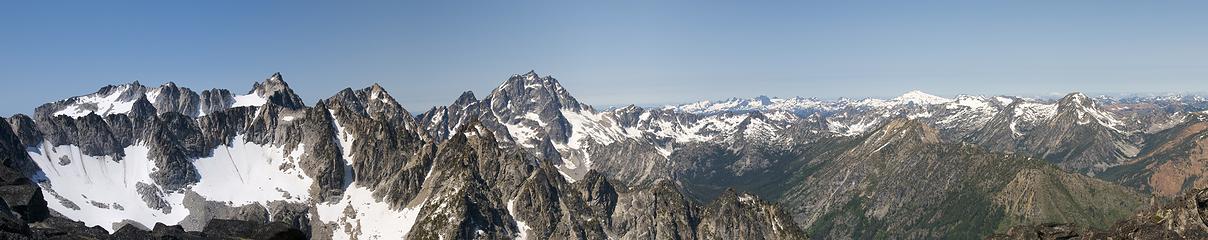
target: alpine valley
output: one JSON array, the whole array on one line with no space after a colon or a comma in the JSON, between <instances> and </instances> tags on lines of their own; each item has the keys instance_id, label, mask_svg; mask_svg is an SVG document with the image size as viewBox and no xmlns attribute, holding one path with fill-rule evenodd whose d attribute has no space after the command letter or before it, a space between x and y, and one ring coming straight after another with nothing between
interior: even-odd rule
<instances>
[{"instance_id":1,"label":"alpine valley","mask_svg":"<svg viewBox=\"0 0 1208 240\"><path fill-rule=\"evenodd\" d=\"M467 91L447 105L411 113L381 87L347 88L314 103L304 102L277 73L241 92L218 89L198 91L173 84L146 87L137 82L102 87L99 91L44 104L28 115L18 114L0 121L0 199L0 232L11 238L174 238L463 239L897 239L1201 238L1208 235L1208 193L1198 191L1208 185L1208 98L1174 95L1111 97L1074 93L1049 99L1008 96L961 96L946 98L913 91L891 99L740 98L649 108L631 106L603 109L580 102L554 78L531 72L513 75L483 97Z\"/></svg>"}]
</instances>

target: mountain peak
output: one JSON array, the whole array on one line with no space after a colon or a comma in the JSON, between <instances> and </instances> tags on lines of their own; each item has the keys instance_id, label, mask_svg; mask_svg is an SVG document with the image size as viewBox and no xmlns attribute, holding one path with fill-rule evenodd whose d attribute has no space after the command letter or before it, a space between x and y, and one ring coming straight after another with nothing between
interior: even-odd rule
<instances>
[{"instance_id":1,"label":"mountain peak","mask_svg":"<svg viewBox=\"0 0 1208 240\"><path fill-rule=\"evenodd\" d=\"M460 106L464 106L478 101L478 100L475 95L472 91L464 91L457 99L453 104L453 105Z\"/></svg>"},{"instance_id":2,"label":"mountain peak","mask_svg":"<svg viewBox=\"0 0 1208 240\"><path fill-rule=\"evenodd\" d=\"M283 78L280 72L276 72L270 76L271 77L266 80L270 81L279 82L283 84L285 83L283 80Z\"/></svg>"},{"instance_id":3,"label":"mountain peak","mask_svg":"<svg viewBox=\"0 0 1208 240\"><path fill-rule=\"evenodd\" d=\"M897 97L891 100L900 103L912 103L920 105L925 105L938 104L952 101L949 99L937 96L926 93L919 90L912 90Z\"/></svg>"},{"instance_id":4,"label":"mountain peak","mask_svg":"<svg viewBox=\"0 0 1208 240\"><path fill-rule=\"evenodd\" d=\"M886 145L907 143L934 144L940 143L940 139L938 130L926 124L914 119L902 118L893 118L885 124L877 131L871 134L866 142L870 146L879 146L878 151Z\"/></svg>"},{"instance_id":5,"label":"mountain peak","mask_svg":"<svg viewBox=\"0 0 1208 240\"><path fill-rule=\"evenodd\" d=\"M1075 92L1068 94L1057 101L1058 111L1071 111L1075 110L1083 112L1091 111L1098 112L1096 101L1084 94L1079 92Z\"/></svg>"},{"instance_id":6,"label":"mountain peak","mask_svg":"<svg viewBox=\"0 0 1208 240\"><path fill-rule=\"evenodd\" d=\"M266 96L271 93L283 90L288 89L288 85L283 79L283 78L279 72L273 74L268 78L261 82L257 82L253 84L253 89L248 94L257 94L262 96Z\"/></svg>"},{"instance_id":7,"label":"mountain peak","mask_svg":"<svg viewBox=\"0 0 1208 240\"><path fill-rule=\"evenodd\" d=\"M236 102L233 106L258 106L263 102L268 102L288 108L295 109L305 107L304 103L299 96L297 96L283 79L282 75L278 71L264 81L253 84L253 89L249 91L247 95L254 99L245 103L241 102L240 97L236 97Z\"/></svg>"},{"instance_id":8,"label":"mountain peak","mask_svg":"<svg viewBox=\"0 0 1208 240\"><path fill-rule=\"evenodd\" d=\"M768 105L772 104L772 99L765 95L761 95L753 99L764 105Z\"/></svg>"},{"instance_id":9,"label":"mountain peak","mask_svg":"<svg viewBox=\"0 0 1208 240\"><path fill-rule=\"evenodd\" d=\"M1089 105L1087 104L1093 105L1094 101L1084 94L1080 92L1073 92L1068 94L1062 98L1058 101L1061 105L1080 106Z\"/></svg>"},{"instance_id":10,"label":"mountain peak","mask_svg":"<svg viewBox=\"0 0 1208 240\"><path fill-rule=\"evenodd\" d=\"M530 107L534 104L543 105L551 104L556 108L579 109L583 107L556 79L548 75L543 77L538 75L534 70L524 74L518 74L514 75L494 90L485 99L490 99L493 106L516 105L531 106L524 108L533 109L539 109Z\"/></svg>"},{"instance_id":11,"label":"mountain peak","mask_svg":"<svg viewBox=\"0 0 1208 240\"><path fill-rule=\"evenodd\" d=\"M1115 131L1119 131L1116 127L1125 124L1115 117L1113 113L1099 109L1096 101L1092 98L1080 92L1073 92L1058 100L1056 109L1057 113L1056 117L1058 121L1072 122L1081 125L1089 123L1093 121L1098 123Z\"/></svg>"},{"instance_id":12,"label":"mountain peak","mask_svg":"<svg viewBox=\"0 0 1208 240\"><path fill-rule=\"evenodd\" d=\"M377 100L390 104L396 103L394 99L386 90L376 83L362 90L368 94L369 94L369 100Z\"/></svg>"}]
</instances>

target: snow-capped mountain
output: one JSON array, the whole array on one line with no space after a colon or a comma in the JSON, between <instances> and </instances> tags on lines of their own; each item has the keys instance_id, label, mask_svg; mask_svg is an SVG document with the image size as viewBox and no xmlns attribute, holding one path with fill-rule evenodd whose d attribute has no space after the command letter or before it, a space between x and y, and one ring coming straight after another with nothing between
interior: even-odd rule
<instances>
[{"instance_id":1,"label":"snow-capped mountain","mask_svg":"<svg viewBox=\"0 0 1208 240\"><path fill-rule=\"evenodd\" d=\"M829 132L849 136L859 135L894 118L918 119L940 130L945 139L978 143L988 148L1002 151L1030 153L1057 162L1080 158L1099 159L1092 162L1076 164L1061 164L1069 170L1088 171L1100 171L1118 161L1135 155L1140 145L1135 139L1138 134L1155 131L1153 121L1166 125L1177 123L1177 119L1150 117L1157 114L1135 115L1131 117L1148 119L1127 119L1116 115L1126 114L1131 108L1116 103L1111 107L1100 106L1097 101L1116 101L1109 98L1095 99L1080 93L1074 93L1055 101L1005 96L980 96L962 95L952 99L935 96L918 91L912 91L886 101L878 99L823 101L811 101L807 104L780 105L774 108L770 105L750 104L762 98L774 103L790 102L794 101L762 97L753 99L734 99L718 102L707 101L663 108L670 110L708 115L726 112L740 112L761 111L765 112L788 111L798 115L815 114L826 120ZM1086 125L1103 128L1098 138L1073 137L1064 126L1068 123L1078 126ZM1083 145L1085 141L1097 141L1110 138L1099 150L1056 153L1051 151L1068 146ZM1197 104L1192 100L1184 103L1190 105ZM1172 114L1182 114L1176 110Z\"/></svg>"},{"instance_id":2,"label":"snow-capped mountain","mask_svg":"<svg viewBox=\"0 0 1208 240\"><path fill-rule=\"evenodd\" d=\"M668 177L670 173L654 165L664 163L677 146L686 143L723 140L734 141L744 140L777 141L777 132L784 130L799 119L798 115L788 112L759 112L700 115L664 109L644 109L632 106L608 111L600 111L573 98L555 78L531 72L514 75L481 100L475 100L472 93L466 92L450 106L434 108L419 117L432 136L451 136L452 130L471 119L477 119L493 131L507 133L498 135L499 141L510 142L536 155L556 162L560 172L575 181L592 169L614 169L609 173L625 175L635 183L652 183L656 179Z\"/></svg>"},{"instance_id":3,"label":"snow-capped mountain","mask_svg":"<svg viewBox=\"0 0 1208 240\"><path fill-rule=\"evenodd\" d=\"M128 226L141 227L159 223L179 225L186 231L202 231L216 219L234 219L258 222L285 222L317 239L540 238L575 236L590 238L642 238L662 235L673 229L684 236L779 238L797 239L805 236L777 206L750 195L734 194L745 200L719 199L707 205L681 195L679 187L664 179L650 185L618 187L592 167L591 159L559 159L561 152L589 152L591 144L628 139L631 134L619 129L614 116L577 102L555 79L530 73L512 77L480 102L469 93L439 113L459 117L447 118L430 111L416 119L377 84L360 90L345 89L313 106L306 106L278 73L274 74L243 95L232 95L226 90L209 90L202 94L170 84L151 89L136 83L106 87L96 93L40 106L33 116L17 115L4 122L12 124L13 142L20 142L30 160L28 174L37 181L48 201L48 209L64 217L115 232ZM727 232L737 224L723 220L734 213L752 217L741 233ZM656 200L679 194L681 201L670 203ZM666 209L653 213L636 209L653 208ZM698 213L726 210L726 215ZM674 222L668 215L685 221Z\"/></svg>"},{"instance_id":4,"label":"snow-capped mountain","mask_svg":"<svg viewBox=\"0 0 1208 240\"><path fill-rule=\"evenodd\" d=\"M247 94L235 95L224 89L210 89L198 93L188 88L179 87L174 83L170 82L154 88L145 86L136 81L128 84L105 86L95 93L74 97L40 106L34 113L39 116L59 116L82 117L89 114L104 116L116 114L130 114L135 105L140 99L149 103L160 113L174 112L193 117L197 117L234 107L260 106L271 101L279 105L296 109L306 105L286 84L279 73L275 73L263 82L257 82Z\"/></svg>"},{"instance_id":5,"label":"snow-capped mountain","mask_svg":"<svg viewBox=\"0 0 1208 240\"><path fill-rule=\"evenodd\" d=\"M387 90L376 84L358 89L346 88L312 106L306 106L277 72L242 94L216 88L198 93L171 83L151 88L135 83L105 87L94 93L42 105L31 116L16 115L5 120L19 157L4 164L36 182L54 214L113 232L127 226L180 225L184 231L203 231L215 219L234 219L261 223L284 222L316 239L547 238L760 238L799 239L809 235L852 239L879 233L890 238L984 236L994 229L956 227L964 223L1035 223L1055 219L1095 225L1108 221L1069 216L1121 216L1140 206L1139 193L1091 178L1117 179L1144 188L1137 178L1170 176L1128 166L1162 164L1146 152L1178 155L1154 142L1183 142L1190 138L1153 134L1173 131L1196 132L1189 119L1208 107L1201 98L1109 98L1073 93L1059 99L960 95L951 99L914 91L889 99L738 98L653 108L631 106L601 110L578 100L557 79L532 72L513 75L480 99L472 91L417 115L403 108ZM1065 191L1081 194L1042 205L1020 204L1022 193L1048 196ZM945 217L939 222L925 216L895 214L895 208ZM844 224L901 226L874 230L840 227ZM946 211L976 207L983 219ZM1089 205L1098 206L1057 213L1051 207ZM1163 180L1163 193L1176 192ZM978 169L987 169L997 175L987 176Z\"/></svg>"}]
</instances>

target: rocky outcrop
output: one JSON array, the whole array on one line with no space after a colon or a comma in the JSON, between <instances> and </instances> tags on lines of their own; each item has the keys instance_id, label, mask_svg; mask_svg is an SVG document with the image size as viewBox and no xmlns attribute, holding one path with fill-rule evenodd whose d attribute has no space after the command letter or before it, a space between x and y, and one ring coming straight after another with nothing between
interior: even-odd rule
<instances>
[{"instance_id":1,"label":"rocky outcrop","mask_svg":"<svg viewBox=\"0 0 1208 240\"><path fill-rule=\"evenodd\" d=\"M308 238L312 235L312 216L310 212L312 209L309 205L280 201L272 201L267 204L267 209L270 222L279 222L300 230L306 234Z\"/></svg>"},{"instance_id":2,"label":"rocky outcrop","mask_svg":"<svg viewBox=\"0 0 1208 240\"><path fill-rule=\"evenodd\" d=\"M208 201L203 197L191 191L186 193L183 204L185 208L189 211L189 215L179 223L183 228L189 231L200 231L204 229L209 228L208 223L215 219L229 219L240 220L259 223L265 223L269 222L269 212L265 207L259 204L253 204L238 206L231 206L227 203L221 202Z\"/></svg>"},{"instance_id":3,"label":"rocky outcrop","mask_svg":"<svg viewBox=\"0 0 1208 240\"><path fill-rule=\"evenodd\" d=\"M591 212L591 219L600 219L605 226L611 225L611 215L615 210L618 199L618 193L616 187L602 174L596 171L589 171L581 181L574 183L574 187L578 192L587 207Z\"/></svg>"},{"instance_id":4,"label":"rocky outcrop","mask_svg":"<svg viewBox=\"0 0 1208 240\"><path fill-rule=\"evenodd\" d=\"M340 148L351 164L354 180L358 185L377 190L375 196L397 204L408 202L421 185L423 176L430 164L431 154L424 151L430 151L431 146L425 146L426 132L421 131L411 114L400 106L391 95L375 83L370 87L359 90L345 89L323 102L330 109L339 130L337 137L351 143ZM391 191L398 194L383 194ZM390 149L393 151L380 151L383 149Z\"/></svg>"},{"instance_id":5,"label":"rocky outcrop","mask_svg":"<svg viewBox=\"0 0 1208 240\"><path fill-rule=\"evenodd\" d=\"M267 99L267 103L291 109L300 109L306 107L305 104L298 95L293 92L293 91L284 80L280 73L273 73L269 78L262 82L255 83L249 94L255 94Z\"/></svg>"},{"instance_id":6,"label":"rocky outcrop","mask_svg":"<svg viewBox=\"0 0 1208 240\"><path fill-rule=\"evenodd\" d=\"M660 179L673 178L681 166L676 166L673 161L669 161L668 157L661 154L656 146L637 141L620 141L605 145L597 145L593 143L585 155L579 156L575 153L571 153L569 157L592 159L594 168L614 179L626 179L626 184L637 185L648 185ZM578 171L586 171L586 167Z\"/></svg>"},{"instance_id":7,"label":"rocky outcrop","mask_svg":"<svg viewBox=\"0 0 1208 240\"><path fill-rule=\"evenodd\" d=\"M479 159L471 139L478 139L477 134L481 127L463 128L463 130L441 145L437 152L432 172L426 181L425 190L431 192L421 209L416 223L407 235L408 239L426 239L445 238L454 239L485 238L490 239L517 237L519 229L514 223L513 217L509 214L500 192L491 188L478 170L480 161L488 161L492 159Z\"/></svg>"},{"instance_id":8,"label":"rocky outcrop","mask_svg":"<svg viewBox=\"0 0 1208 240\"><path fill-rule=\"evenodd\" d=\"M0 164L6 167L16 170L19 176L34 176L40 169L24 150L28 146L20 141L21 137L20 131L25 130L29 130L30 124L26 122L27 118L21 119L19 116L14 122L24 125L25 129L20 129L14 128L9 125L10 121L0 118ZM35 138L28 135L27 138Z\"/></svg>"},{"instance_id":9,"label":"rocky outcrop","mask_svg":"<svg viewBox=\"0 0 1208 240\"><path fill-rule=\"evenodd\" d=\"M700 223L697 229L701 239L806 239L806 234L796 226L791 217L772 203L764 201L753 195L742 193L738 193L730 188L706 206L702 211Z\"/></svg>"},{"instance_id":10,"label":"rocky outcrop","mask_svg":"<svg viewBox=\"0 0 1208 240\"><path fill-rule=\"evenodd\" d=\"M20 142L26 147L35 147L42 143L43 140L42 133L38 131L37 127L32 118L23 114L16 114L6 120L11 128L11 132L15 134Z\"/></svg>"},{"instance_id":11,"label":"rocky outcrop","mask_svg":"<svg viewBox=\"0 0 1208 240\"><path fill-rule=\"evenodd\" d=\"M13 169L6 166L0 166L0 198L2 198L4 207L7 211L2 212L12 214L27 222L41 221L50 215L47 203L40 188L32 182L29 178Z\"/></svg>"},{"instance_id":12,"label":"rocky outcrop","mask_svg":"<svg viewBox=\"0 0 1208 240\"><path fill-rule=\"evenodd\" d=\"M278 222L266 223L232 220L212 220L207 225L206 229L201 232L208 238L243 239L307 239L306 234L300 230L293 228L287 224Z\"/></svg>"},{"instance_id":13,"label":"rocky outcrop","mask_svg":"<svg viewBox=\"0 0 1208 240\"><path fill-rule=\"evenodd\" d=\"M986 239L1203 239L1208 238L1208 190L1193 190L1162 205L1155 206L1150 209L1137 212L1133 216L1117 222L1109 228L1087 228L1082 225L1066 223L1051 223L1032 225L1024 225L1012 226L1005 232L993 235Z\"/></svg>"},{"instance_id":14,"label":"rocky outcrop","mask_svg":"<svg viewBox=\"0 0 1208 240\"><path fill-rule=\"evenodd\" d=\"M659 181L651 188L620 196L616 209L625 209L613 213L612 225L613 229L626 229L630 231L618 231L617 239L698 239L697 227L700 222L700 211L690 199L682 195L673 183L666 181Z\"/></svg>"},{"instance_id":15,"label":"rocky outcrop","mask_svg":"<svg viewBox=\"0 0 1208 240\"><path fill-rule=\"evenodd\" d=\"M109 126L100 115L90 114L73 120L76 131L72 143L80 148L80 153L91 156L112 156L119 160L124 154L122 147L114 137L115 135L109 130Z\"/></svg>"},{"instance_id":16,"label":"rocky outcrop","mask_svg":"<svg viewBox=\"0 0 1208 240\"><path fill-rule=\"evenodd\" d=\"M166 191L178 191L189 185L199 181L200 175L189 159L209 154L199 129L194 121L186 116L176 113L170 112L158 116L150 128L147 143L149 149L148 156L154 163L157 170L151 173L152 179Z\"/></svg>"},{"instance_id":17,"label":"rocky outcrop","mask_svg":"<svg viewBox=\"0 0 1208 240\"><path fill-rule=\"evenodd\" d=\"M169 82L151 91L148 95L153 95L155 99L148 99L158 111L159 114L170 112L178 113L194 117L198 116L200 112L201 102L200 96L195 92L187 88L178 87L174 82Z\"/></svg>"},{"instance_id":18,"label":"rocky outcrop","mask_svg":"<svg viewBox=\"0 0 1208 240\"><path fill-rule=\"evenodd\" d=\"M525 223L527 238L534 239L564 238L569 239L600 239L607 238L605 231L610 216L606 215L598 217L584 199L584 195L580 194L559 175L555 169L547 167L535 170L520 188L515 197L508 202L509 210L516 221ZM615 202L612 203L605 208L615 207ZM598 202L607 200L598 198Z\"/></svg>"},{"instance_id":19,"label":"rocky outcrop","mask_svg":"<svg viewBox=\"0 0 1208 240\"><path fill-rule=\"evenodd\" d=\"M210 222L207 226L214 226L201 231L187 231L179 226L171 226L157 223L152 229L144 229L131 225L127 225L110 234L104 229L97 227L89 228L78 222L56 217L48 220L30 224L27 232L3 230L0 235L9 239L135 239L281 239L307 239L306 235L300 230L283 223L262 223L247 221L215 219Z\"/></svg>"},{"instance_id":20,"label":"rocky outcrop","mask_svg":"<svg viewBox=\"0 0 1208 240\"><path fill-rule=\"evenodd\" d=\"M234 98L230 91L225 89L212 89L202 91L199 96L201 103L199 108L201 114L207 115L227 109L234 104Z\"/></svg>"},{"instance_id":21,"label":"rocky outcrop","mask_svg":"<svg viewBox=\"0 0 1208 240\"><path fill-rule=\"evenodd\" d=\"M303 132L301 141L305 146L300 162L300 166L308 176L314 179L310 192L315 201L324 202L336 200L342 194L347 183L345 179L353 176L345 176L345 169L346 163L337 141L335 126L330 113L325 104L321 103L306 111L306 115L302 120L301 128Z\"/></svg>"},{"instance_id":22,"label":"rocky outcrop","mask_svg":"<svg viewBox=\"0 0 1208 240\"><path fill-rule=\"evenodd\" d=\"M173 209L169 203L162 197L164 193L158 186L141 182L137 182L136 185L137 190L141 197L148 207L159 210L165 214L171 213Z\"/></svg>"},{"instance_id":23,"label":"rocky outcrop","mask_svg":"<svg viewBox=\"0 0 1208 240\"><path fill-rule=\"evenodd\" d=\"M417 116L417 120L432 139L435 142L441 142L450 138L468 117L477 114L477 110L479 101L471 91L465 91L451 105L445 106L437 106Z\"/></svg>"},{"instance_id":24,"label":"rocky outcrop","mask_svg":"<svg viewBox=\"0 0 1208 240\"><path fill-rule=\"evenodd\" d=\"M28 155L24 153L23 147L8 125L7 121L0 119L0 163L4 163L0 168L0 196L1 200L0 213L9 215L4 220L8 222L14 221L19 218L26 222L31 222L43 220L49 216L49 210L41 190L29 177L34 175L30 173L41 172L35 165L30 167L31 161Z\"/></svg>"}]
</instances>

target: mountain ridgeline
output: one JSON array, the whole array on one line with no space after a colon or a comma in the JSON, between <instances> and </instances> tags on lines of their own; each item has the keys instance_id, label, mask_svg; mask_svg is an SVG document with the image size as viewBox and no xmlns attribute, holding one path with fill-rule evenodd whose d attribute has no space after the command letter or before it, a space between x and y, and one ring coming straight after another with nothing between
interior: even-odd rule
<instances>
[{"instance_id":1,"label":"mountain ridgeline","mask_svg":"<svg viewBox=\"0 0 1208 240\"><path fill-rule=\"evenodd\" d=\"M153 88L134 83L102 87L98 92L45 104L29 115L14 115L0 124L4 167L27 179L44 200L48 216L106 233L135 228L155 234L157 224L178 225L181 231L203 233L226 220L271 225L298 230L313 239L892 239L979 238L1053 222L1103 229L1147 206L1151 194L1166 199L1207 185L1201 144L1208 101L1197 97L1094 98L1077 92L1052 100L999 96L960 96L952 100L915 91L892 99L835 100L760 98L711 101L657 108L625 107L601 110L579 101L554 78L530 72L513 75L484 97L467 91L447 105L412 114L379 85L338 91L334 96L306 105L278 72L241 94L223 89L196 91L170 83Z\"/></svg>"}]
</instances>

